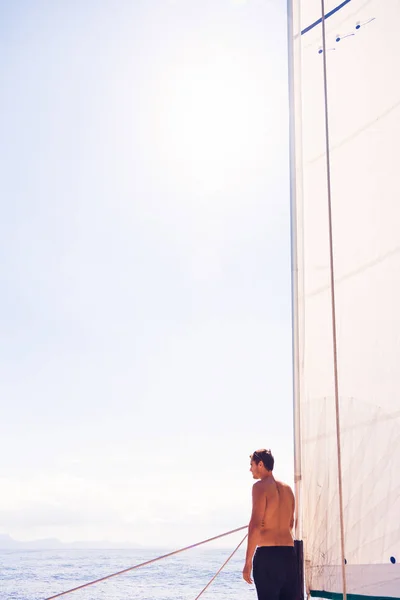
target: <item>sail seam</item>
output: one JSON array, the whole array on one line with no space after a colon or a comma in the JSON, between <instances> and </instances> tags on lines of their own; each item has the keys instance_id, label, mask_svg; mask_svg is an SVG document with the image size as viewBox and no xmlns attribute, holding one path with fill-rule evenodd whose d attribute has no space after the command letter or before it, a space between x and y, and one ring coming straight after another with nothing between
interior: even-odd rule
<instances>
[{"instance_id":1,"label":"sail seam","mask_svg":"<svg viewBox=\"0 0 400 600\"><path fill-rule=\"evenodd\" d=\"M379 121L383 119L397 109L400 105L400 100L395 102L395 103L385 110L371 121L363 125L363 126L356 130L347 137L343 139L335 145L331 147L331 153L342 147L350 141L356 138L361 134L369 129ZM307 161L306 164L310 165L316 162L326 155L322 153L316 156L315 156Z\"/></svg>"},{"instance_id":2,"label":"sail seam","mask_svg":"<svg viewBox=\"0 0 400 600\"><path fill-rule=\"evenodd\" d=\"M367 263L365 263L359 267L341 276L336 278L335 283L339 284L363 273L367 270L379 265L383 262L397 255L400 251L400 245L377 258ZM330 290L330 286L331 285L327 284L305 294L307 298L310 298Z\"/></svg>"}]
</instances>

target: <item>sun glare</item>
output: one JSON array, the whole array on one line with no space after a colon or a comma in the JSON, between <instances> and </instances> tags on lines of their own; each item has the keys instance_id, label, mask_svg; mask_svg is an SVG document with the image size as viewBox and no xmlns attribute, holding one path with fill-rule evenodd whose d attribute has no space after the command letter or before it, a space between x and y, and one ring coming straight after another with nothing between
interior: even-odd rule
<instances>
[{"instance_id":1,"label":"sun glare","mask_svg":"<svg viewBox=\"0 0 400 600\"><path fill-rule=\"evenodd\" d=\"M201 56L190 56L176 64L165 77L160 99L159 141L162 153L175 173L175 177L189 177L206 191L216 191L228 183L237 181L243 169L261 158L265 159L267 120L271 118L265 105L265 79L254 67L250 67L243 58L238 57L221 48L214 48L214 52L205 53Z\"/></svg>"}]
</instances>

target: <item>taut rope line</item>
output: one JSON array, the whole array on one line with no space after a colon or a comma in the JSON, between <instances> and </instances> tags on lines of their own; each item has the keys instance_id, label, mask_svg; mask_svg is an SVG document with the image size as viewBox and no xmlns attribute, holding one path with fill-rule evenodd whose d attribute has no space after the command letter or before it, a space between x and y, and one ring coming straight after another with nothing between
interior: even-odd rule
<instances>
[{"instance_id":1,"label":"taut rope line","mask_svg":"<svg viewBox=\"0 0 400 600\"><path fill-rule=\"evenodd\" d=\"M343 594L343 600L347 600L347 591L345 551L345 535L343 501L342 466L341 447L339 381L338 368L337 335L336 303L333 232L332 205L331 170L330 151L330 139L328 101L328 77L325 18L325 0L321 0L321 14L323 53L323 75L324 97L325 131L325 142L326 164L328 216L329 240L330 274L331 306L332 320L333 366L335 405L338 478L339 511L340 529L341 567Z\"/></svg>"},{"instance_id":2,"label":"taut rope line","mask_svg":"<svg viewBox=\"0 0 400 600\"><path fill-rule=\"evenodd\" d=\"M203 594L216 578L226 565L236 552L245 540L247 538L247 534L246 534L241 541L226 560L220 568L211 579L194 600L198 600L202 594Z\"/></svg>"},{"instance_id":3,"label":"taut rope line","mask_svg":"<svg viewBox=\"0 0 400 600\"><path fill-rule=\"evenodd\" d=\"M109 579L116 576L121 575L135 569L151 564L160 560L177 554L215 540L237 532L245 529L249 526L246 525L230 531L207 539L202 541L166 554L133 566L90 582L81 585L49 597L43 600L51 600L90 586Z\"/></svg>"}]
</instances>

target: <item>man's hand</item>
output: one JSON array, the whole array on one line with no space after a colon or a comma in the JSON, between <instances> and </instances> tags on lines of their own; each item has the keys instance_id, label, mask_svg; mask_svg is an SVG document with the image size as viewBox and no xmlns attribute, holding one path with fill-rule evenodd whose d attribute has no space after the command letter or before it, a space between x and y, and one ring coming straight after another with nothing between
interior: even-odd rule
<instances>
[{"instance_id":1,"label":"man's hand","mask_svg":"<svg viewBox=\"0 0 400 600\"><path fill-rule=\"evenodd\" d=\"M251 575L252 565L250 561L250 563L246 562L242 572L243 578L248 584L252 584L253 582L253 580L251 579Z\"/></svg>"}]
</instances>

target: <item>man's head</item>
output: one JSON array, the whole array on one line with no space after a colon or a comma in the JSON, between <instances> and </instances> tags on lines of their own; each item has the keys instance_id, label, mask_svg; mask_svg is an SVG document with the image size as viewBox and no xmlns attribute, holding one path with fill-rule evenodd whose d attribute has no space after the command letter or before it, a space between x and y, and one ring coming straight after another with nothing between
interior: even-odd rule
<instances>
[{"instance_id":1,"label":"man's head","mask_svg":"<svg viewBox=\"0 0 400 600\"><path fill-rule=\"evenodd\" d=\"M260 479L267 476L271 474L274 466L274 458L270 450L262 449L257 450L250 455L250 470L252 474L254 479Z\"/></svg>"}]
</instances>

